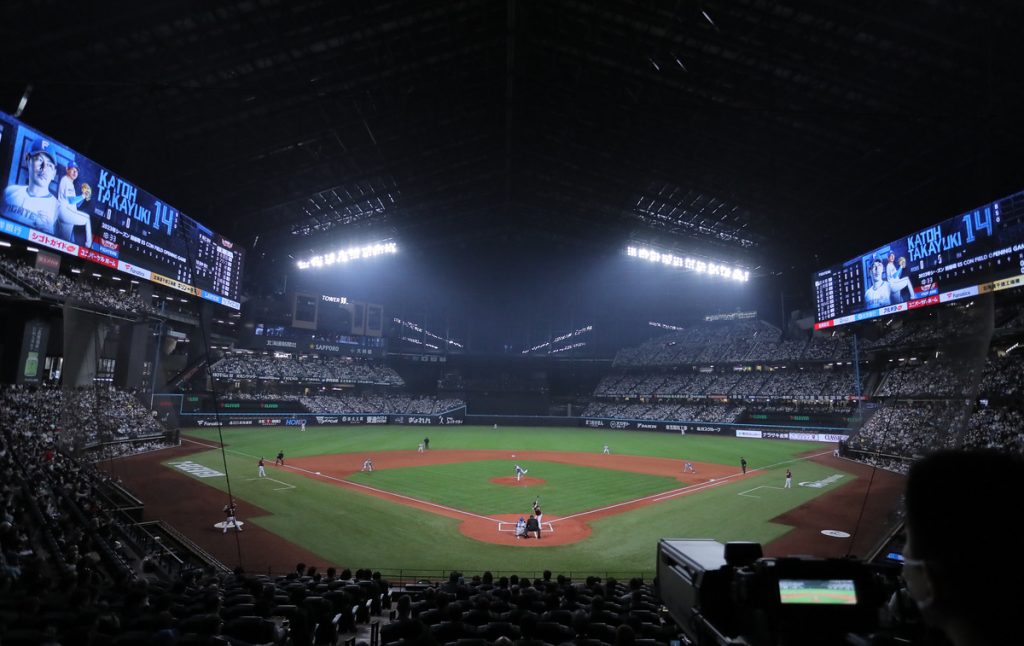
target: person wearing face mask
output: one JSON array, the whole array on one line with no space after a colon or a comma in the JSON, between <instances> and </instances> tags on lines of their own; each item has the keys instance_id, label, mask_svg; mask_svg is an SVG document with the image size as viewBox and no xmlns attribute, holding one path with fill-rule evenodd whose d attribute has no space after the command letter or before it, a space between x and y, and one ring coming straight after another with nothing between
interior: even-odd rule
<instances>
[{"instance_id":1,"label":"person wearing face mask","mask_svg":"<svg viewBox=\"0 0 1024 646\"><path fill-rule=\"evenodd\" d=\"M1024 581L1024 557L1019 536L1012 531L1013 515L1005 496L1019 489L1020 478L1024 473L1024 455L991 451L941 451L925 457L910 468L905 492L906 522L903 575L909 597L915 602L925 622L940 629L955 646L989 646L1022 643L1019 616L1022 608L1020 591Z\"/></svg>"}]
</instances>

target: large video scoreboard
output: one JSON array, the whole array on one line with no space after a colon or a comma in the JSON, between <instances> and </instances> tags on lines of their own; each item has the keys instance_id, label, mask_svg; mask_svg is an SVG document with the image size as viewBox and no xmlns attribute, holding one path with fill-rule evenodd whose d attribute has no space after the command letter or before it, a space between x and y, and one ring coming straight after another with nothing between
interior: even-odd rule
<instances>
[{"instance_id":1,"label":"large video scoreboard","mask_svg":"<svg viewBox=\"0 0 1024 646\"><path fill-rule=\"evenodd\" d=\"M818 272L814 275L816 310L816 329L822 329L1005 289L1024 286L1024 192L1018 192L894 241L846 262Z\"/></svg>"},{"instance_id":2,"label":"large video scoreboard","mask_svg":"<svg viewBox=\"0 0 1024 646\"><path fill-rule=\"evenodd\" d=\"M5 114L0 112L0 170L7 169L4 197L0 209L0 232L71 255L237 309L243 259L241 248L121 177Z\"/></svg>"}]
</instances>

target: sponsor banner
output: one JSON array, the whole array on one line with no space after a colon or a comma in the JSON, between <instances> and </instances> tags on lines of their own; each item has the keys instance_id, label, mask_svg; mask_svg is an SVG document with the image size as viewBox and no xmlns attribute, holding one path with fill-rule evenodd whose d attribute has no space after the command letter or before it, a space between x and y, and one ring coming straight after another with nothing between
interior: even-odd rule
<instances>
[{"instance_id":1,"label":"sponsor banner","mask_svg":"<svg viewBox=\"0 0 1024 646\"><path fill-rule=\"evenodd\" d=\"M848 439L848 435L832 434L817 434L817 441L835 443L843 442Z\"/></svg>"},{"instance_id":2,"label":"sponsor banner","mask_svg":"<svg viewBox=\"0 0 1024 646\"><path fill-rule=\"evenodd\" d=\"M605 422L601 420L588 419L584 421L585 426L595 428L602 428L605 426Z\"/></svg>"},{"instance_id":3,"label":"sponsor banner","mask_svg":"<svg viewBox=\"0 0 1024 646\"><path fill-rule=\"evenodd\" d=\"M339 424L339 417L335 416L316 416L315 418L318 424Z\"/></svg>"},{"instance_id":4,"label":"sponsor banner","mask_svg":"<svg viewBox=\"0 0 1024 646\"><path fill-rule=\"evenodd\" d=\"M27 240L30 242L63 252L70 255L80 255L80 249L78 245L44 233L39 232L33 229L29 229Z\"/></svg>"},{"instance_id":5,"label":"sponsor banner","mask_svg":"<svg viewBox=\"0 0 1024 646\"><path fill-rule=\"evenodd\" d=\"M61 256L59 255L40 250L36 255L35 268L53 274L59 274L61 263Z\"/></svg>"},{"instance_id":6,"label":"sponsor banner","mask_svg":"<svg viewBox=\"0 0 1024 646\"><path fill-rule=\"evenodd\" d=\"M789 433L784 431L762 431L760 436L764 439L789 439Z\"/></svg>"},{"instance_id":7,"label":"sponsor banner","mask_svg":"<svg viewBox=\"0 0 1024 646\"><path fill-rule=\"evenodd\" d=\"M0 233L2 233L25 240L27 240L32 230L27 227L5 219L0 219Z\"/></svg>"},{"instance_id":8,"label":"sponsor banner","mask_svg":"<svg viewBox=\"0 0 1024 646\"><path fill-rule=\"evenodd\" d=\"M464 419L456 417L448 416L441 416L438 421L439 424L450 425L461 425L464 423Z\"/></svg>"},{"instance_id":9,"label":"sponsor banner","mask_svg":"<svg viewBox=\"0 0 1024 646\"><path fill-rule=\"evenodd\" d=\"M974 286L970 287L946 292L939 295L940 302L944 303L950 301L957 300L974 296L978 294L978 287Z\"/></svg>"},{"instance_id":10,"label":"sponsor banner","mask_svg":"<svg viewBox=\"0 0 1024 646\"><path fill-rule=\"evenodd\" d=\"M761 431L741 429L737 429L735 432L736 437L745 438L755 438L759 439L762 438L762 433Z\"/></svg>"},{"instance_id":11,"label":"sponsor banner","mask_svg":"<svg viewBox=\"0 0 1024 646\"><path fill-rule=\"evenodd\" d=\"M25 322L19 357L19 368L16 378L17 384L39 384L43 378L44 360L46 354L49 335L49 324L42 320L30 320Z\"/></svg>"},{"instance_id":12,"label":"sponsor banner","mask_svg":"<svg viewBox=\"0 0 1024 646\"><path fill-rule=\"evenodd\" d=\"M702 433L723 433L723 428L719 426L703 425L692 425L688 428L684 426L684 431L688 432L692 431Z\"/></svg>"},{"instance_id":13,"label":"sponsor banner","mask_svg":"<svg viewBox=\"0 0 1024 646\"><path fill-rule=\"evenodd\" d=\"M366 418L366 424L387 424L387 415L368 415Z\"/></svg>"},{"instance_id":14,"label":"sponsor banner","mask_svg":"<svg viewBox=\"0 0 1024 646\"><path fill-rule=\"evenodd\" d=\"M118 261L114 258L102 253L100 253L84 247L79 247L78 256L88 260L112 269L118 269Z\"/></svg>"},{"instance_id":15,"label":"sponsor banner","mask_svg":"<svg viewBox=\"0 0 1024 646\"><path fill-rule=\"evenodd\" d=\"M223 477L224 474L216 470L191 461L169 463L174 467L184 472L199 478Z\"/></svg>"},{"instance_id":16,"label":"sponsor banner","mask_svg":"<svg viewBox=\"0 0 1024 646\"><path fill-rule=\"evenodd\" d=\"M617 420L612 420L614 421L609 422L609 426L614 429L626 429L631 427L631 423Z\"/></svg>"},{"instance_id":17,"label":"sponsor banner","mask_svg":"<svg viewBox=\"0 0 1024 646\"><path fill-rule=\"evenodd\" d=\"M818 435L813 433L794 432L790 432L789 439L793 440L804 441L817 441Z\"/></svg>"},{"instance_id":18,"label":"sponsor banner","mask_svg":"<svg viewBox=\"0 0 1024 646\"><path fill-rule=\"evenodd\" d=\"M297 346L296 342L292 341L273 339L266 339L264 344L268 347L296 348Z\"/></svg>"},{"instance_id":19,"label":"sponsor banner","mask_svg":"<svg viewBox=\"0 0 1024 646\"><path fill-rule=\"evenodd\" d=\"M658 430L658 424L647 423L638 422L635 427L640 430Z\"/></svg>"},{"instance_id":20,"label":"sponsor banner","mask_svg":"<svg viewBox=\"0 0 1024 646\"><path fill-rule=\"evenodd\" d=\"M993 291L999 291L1019 287L1024 285L1024 277L1020 276L1010 278L996 281L992 285Z\"/></svg>"},{"instance_id":21,"label":"sponsor banner","mask_svg":"<svg viewBox=\"0 0 1024 646\"><path fill-rule=\"evenodd\" d=\"M910 310L921 307L934 305L940 303L940 298L936 295L924 297L911 301L908 305Z\"/></svg>"},{"instance_id":22,"label":"sponsor banner","mask_svg":"<svg viewBox=\"0 0 1024 646\"><path fill-rule=\"evenodd\" d=\"M150 280L152 273L148 270L133 264L118 260L118 269L121 271L128 274L148 280Z\"/></svg>"},{"instance_id":23,"label":"sponsor banner","mask_svg":"<svg viewBox=\"0 0 1024 646\"><path fill-rule=\"evenodd\" d=\"M156 273L152 273L150 280L159 284L167 286L180 291L195 295L197 294L196 290L191 285Z\"/></svg>"},{"instance_id":24,"label":"sponsor banner","mask_svg":"<svg viewBox=\"0 0 1024 646\"><path fill-rule=\"evenodd\" d=\"M260 418L256 420L256 424L262 426L274 426L281 425L285 421L281 418Z\"/></svg>"}]
</instances>

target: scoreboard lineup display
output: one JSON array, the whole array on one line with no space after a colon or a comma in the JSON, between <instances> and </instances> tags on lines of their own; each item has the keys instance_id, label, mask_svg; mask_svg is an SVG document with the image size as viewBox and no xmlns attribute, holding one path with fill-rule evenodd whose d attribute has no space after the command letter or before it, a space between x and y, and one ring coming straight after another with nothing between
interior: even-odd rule
<instances>
[{"instance_id":1,"label":"scoreboard lineup display","mask_svg":"<svg viewBox=\"0 0 1024 646\"><path fill-rule=\"evenodd\" d=\"M0 113L0 161L8 169L4 198L0 210L0 232L236 309L240 309L238 298L244 252L223 237L103 167L20 123L6 114Z\"/></svg>"},{"instance_id":2,"label":"scoreboard lineup display","mask_svg":"<svg viewBox=\"0 0 1024 646\"><path fill-rule=\"evenodd\" d=\"M818 272L814 276L817 330L1024 285L1024 192L1020 192L962 214L892 242L846 262Z\"/></svg>"}]
</instances>

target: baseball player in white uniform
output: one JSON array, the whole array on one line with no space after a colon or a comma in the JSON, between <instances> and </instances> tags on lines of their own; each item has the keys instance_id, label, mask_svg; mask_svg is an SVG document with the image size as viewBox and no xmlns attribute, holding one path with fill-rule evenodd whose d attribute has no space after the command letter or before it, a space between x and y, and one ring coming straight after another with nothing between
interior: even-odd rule
<instances>
[{"instance_id":1,"label":"baseball player in white uniform","mask_svg":"<svg viewBox=\"0 0 1024 646\"><path fill-rule=\"evenodd\" d=\"M24 186L16 185L8 186L4 193L4 206L3 213L5 217L47 234L54 235L58 214L58 200L50 192L50 186L56 175L56 160L49 148L49 141L39 139L32 144L26 157L26 162L28 169L28 184Z\"/></svg>"},{"instance_id":2,"label":"baseball player in white uniform","mask_svg":"<svg viewBox=\"0 0 1024 646\"><path fill-rule=\"evenodd\" d=\"M517 482L521 481L522 476L526 475L529 471L527 469L523 469L520 465L516 464L514 469L515 477Z\"/></svg>"},{"instance_id":3,"label":"baseball player in white uniform","mask_svg":"<svg viewBox=\"0 0 1024 646\"><path fill-rule=\"evenodd\" d=\"M88 247L92 243L91 220L87 214L79 210L78 206L91 198L91 188L83 184L83 194L78 196L74 183L80 173L76 161L70 161L67 166L65 176L59 181L57 194L58 204L58 224L56 233L62 238L73 242L74 226L84 226L85 239L83 244Z\"/></svg>"}]
</instances>

